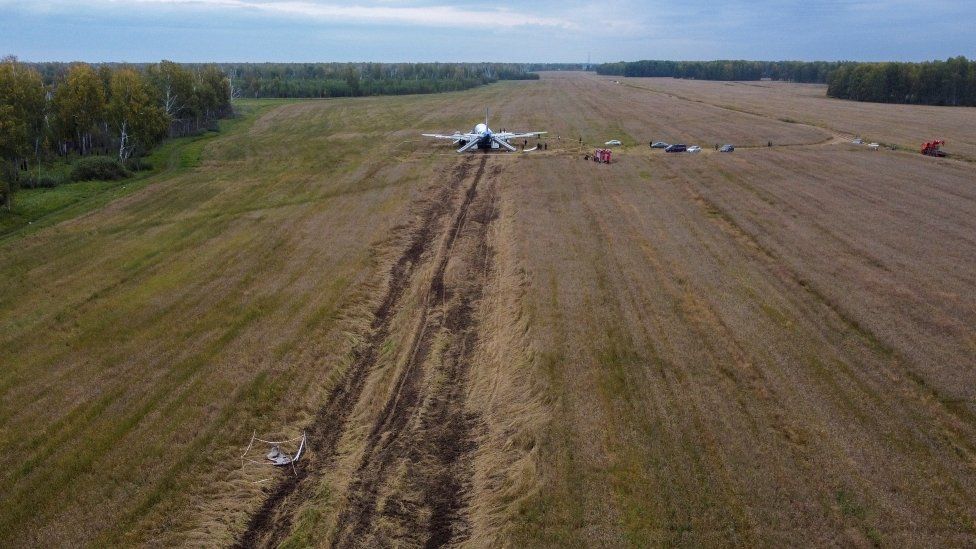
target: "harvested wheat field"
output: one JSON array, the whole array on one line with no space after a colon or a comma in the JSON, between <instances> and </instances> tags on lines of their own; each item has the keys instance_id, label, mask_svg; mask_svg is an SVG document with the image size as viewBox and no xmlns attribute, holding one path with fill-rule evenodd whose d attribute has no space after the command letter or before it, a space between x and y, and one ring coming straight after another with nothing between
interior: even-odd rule
<instances>
[{"instance_id":1,"label":"harvested wheat field","mask_svg":"<svg viewBox=\"0 0 976 549\"><path fill-rule=\"evenodd\" d=\"M752 114L782 122L813 125L851 138L862 137L865 143L875 141L894 147L917 152L923 143L936 139L947 139L947 148L955 157L976 162L976 130L972 123L972 109L964 107L941 107L918 105L897 105L835 100L826 96L826 86L815 84L797 84L778 82L710 82L663 78L629 78L622 80L623 85L675 100L691 101L704 105ZM608 85L613 84L611 79L603 78Z\"/></svg>"},{"instance_id":2,"label":"harvested wheat field","mask_svg":"<svg viewBox=\"0 0 976 549\"><path fill-rule=\"evenodd\" d=\"M821 98L822 87L600 78L584 73L545 73L540 82L510 82L444 95L312 101L244 102L243 118L204 148L199 166L162 175L105 206L0 243L0 342L4 350L0 375L0 545L397 546L966 546L976 544L976 168L976 110L855 104ZM468 128L488 106L493 128L548 129L548 150L531 153L456 155L450 145L424 141L418 133ZM306 431L309 451L293 471L242 467L241 455L251 436L291 438ZM854 133L895 145L944 136L963 158L937 159L846 144ZM581 153L611 138L623 141L612 166L583 161ZM646 147L652 139L703 145L704 153L669 155ZM715 142L740 146L734 154L713 153Z\"/></svg>"}]
</instances>

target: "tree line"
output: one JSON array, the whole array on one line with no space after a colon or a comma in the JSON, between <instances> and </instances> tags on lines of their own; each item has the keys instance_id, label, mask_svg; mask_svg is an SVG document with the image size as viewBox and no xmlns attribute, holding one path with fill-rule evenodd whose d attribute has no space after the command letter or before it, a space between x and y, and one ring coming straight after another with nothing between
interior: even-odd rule
<instances>
[{"instance_id":1,"label":"tree line","mask_svg":"<svg viewBox=\"0 0 976 549\"><path fill-rule=\"evenodd\" d=\"M883 63L864 63L843 66L832 72L828 79L828 96L859 101L954 106L976 106L976 61L970 61L961 56L943 61L916 63L891 62Z\"/></svg>"},{"instance_id":2,"label":"tree line","mask_svg":"<svg viewBox=\"0 0 976 549\"><path fill-rule=\"evenodd\" d=\"M659 61L651 60L602 64L596 67L597 74L633 77L666 77L728 81L751 81L765 79L806 83L828 83L827 95L836 98L875 102L939 105L976 106L976 63L961 56L947 60L917 63L899 62L873 63L854 62L748 61Z\"/></svg>"},{"instance_id":3,"label":"tree line","mask_svg":"<svg viewBox=\"0 0 976 549\"><path fill-rule=\"evenodd\" d=\"M528 63L523 65L525 70L533 72L560 71L587 71L592 70L590 63Z\"/></svg>"},{"instance_id":4,"label":"tree line","mask_svg":"<svg viewBox=\"0 0 976 549\"><path fill-rule=\"evenodd\" d=\"M503 80L539 79L538 75L530 72L525 65L504 63L303 63L241 63L219 65L231 79L235 96L251 98L314 98L417 94L423 94L463 90Z\"/></svg>"},{"instance_id":5,"label":"tree line","mask_svg":"<svg viewBox=\"0 0 976 549\"><path fill-rule=\"evenodd\" d=\"M102 155L113 155L123 167L130 158L145 154L166 137L184 135L202 130L231 113L230 81L219 67L212 65L189 67L166 61L157 64L133 66L112 64L61 63L25 64L12 57L0 59L0 176L3 180L2 193L5 206L9 210L14 189L22 179L31 177L31 169L55 157Z\"/></svg>"},{"instance_id":6,"label":"tree line","mask_svg":"<svg viewBox=\"0 0 976 549\"><path fill-rule=\"evenodd\" d=\"M13 191L19 183L40 185L31 169L55 158L87 158L86 162L74 162L78 178L123 173L127 162L148 152L164 138L193 134L213 126L217 119L230 114L233 97L278 98L344 97L430 93L463 90L502 80L539 79L532 69L559 68L559 65L529 65L509 63L288 63L181 64L165 61L153 64L20 63L13 56L0 60L0 180L0 193L8 210ZM105 156L114 156L122 171L111 164Z\"/></svg>"},{"instance_id":7,"label":"tree line","mask_svg":"<svg viewBox=\"0 0 976 549\"><path fill-rule=\"evenodd\" d=\"M704 61L682 61L644 60L643 61L608 63L596 66L597 74L631 77L668 77L694 79L728 81L755 81L766 79L807 83L826 83L829 73L847 62L762 61L730 60Z\"/></svg>"}]
</instances>

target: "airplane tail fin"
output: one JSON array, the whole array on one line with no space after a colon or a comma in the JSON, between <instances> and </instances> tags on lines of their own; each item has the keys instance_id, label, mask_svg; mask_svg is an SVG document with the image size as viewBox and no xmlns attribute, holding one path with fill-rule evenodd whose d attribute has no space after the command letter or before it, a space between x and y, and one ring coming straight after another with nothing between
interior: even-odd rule
<instances>
[{"instance_id":1,"label":"airplane tail fin","mask_svg":"<svg viewBox=\"0 0 976 549\"><path fill-rule=\"evenodd\" d=\"M489 112L489 110L487 106L486 108L486 112L485 125L488 126Z\"/></svg>"}]
</instances>

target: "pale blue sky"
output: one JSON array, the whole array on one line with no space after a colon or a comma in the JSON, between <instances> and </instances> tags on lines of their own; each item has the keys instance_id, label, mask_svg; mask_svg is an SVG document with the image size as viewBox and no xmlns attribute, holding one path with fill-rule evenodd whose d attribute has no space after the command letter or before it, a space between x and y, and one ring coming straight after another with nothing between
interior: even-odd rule
<instances>
[{"instance_id":1,"label":"pale blue sky","mask_svg":"<svg viewBox=\"0 0 976 549\"><path fill-rule=\"evenodd\" d=\"M163 59L186 62L217 61L524 61L583 62L590 53L594 62L643 59L880 60L927 60L959 55L976 58L976 1L908 0L768 0L707 2L696 0L647 1L623 0L545 0L515 1L371 0L0 0L0 55L13 54L25 60L152 61Z\"/></svg>"}]
</instances>

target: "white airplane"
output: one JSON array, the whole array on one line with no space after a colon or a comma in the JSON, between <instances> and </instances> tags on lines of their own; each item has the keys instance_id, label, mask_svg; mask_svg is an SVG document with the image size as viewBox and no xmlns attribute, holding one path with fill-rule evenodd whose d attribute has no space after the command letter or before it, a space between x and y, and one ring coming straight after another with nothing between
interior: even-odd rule
<instances>
[{"instance_id":1,"label":"white airplane","mask_svg":"<svg viewBox=\"0 0 976 549\"><path fill-rule=\"evenodd\" d=\"M451 139L455 145L462 145L456 152L461 153L477 148L484 150L503 148L513 152L517 151L516 147L507 142L512 139L537 137L548 132L530 132L524 133L502 132L493 132L488 126L488 111L487 108L485 122L476 125L472 132L466 133L456 132L450 135L432 134L421 134L424 136L439 139Z\"/></svg>"}]
</instances>

